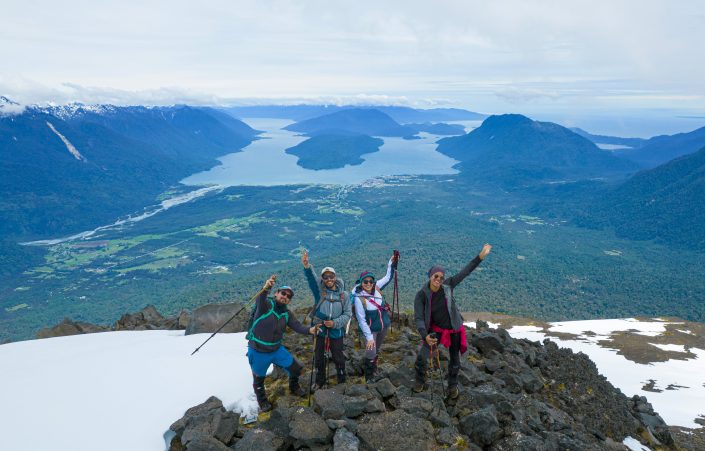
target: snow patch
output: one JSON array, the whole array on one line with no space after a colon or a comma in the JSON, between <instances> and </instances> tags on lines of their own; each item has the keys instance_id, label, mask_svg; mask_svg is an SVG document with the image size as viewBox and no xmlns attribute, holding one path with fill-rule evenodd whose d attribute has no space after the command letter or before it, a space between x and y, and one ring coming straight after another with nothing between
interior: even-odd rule
<instances>
[{"instance_id":1,"label":"snow patch","mask_svg":"<svg viewBox=\"0 0 705 451\"><path fill-rule=\"evenodd\" d=\"M189 408L201 403L213 394L221 399L225 407L243 415L256 411L257 406L251 384L251 375L247 359L245 333L219 334L194 356L189 354L211 334L184 335L183 331L120 331L25 341L0 345L0 367L2 371L0 422L2 426L2 448L17 451L47 450L51 449L81 451L110 450L152 451L165 449L163 433Z\"/></svg>"},{"instance_id":2,"label":"snow patch","mask_svg":"<svg viewBox=\"0 0 705 451\"><path fill-rule=\"evenodd\" d=\"M628 448L632 451L652 451L648 447L640 443L639 441L632 437L626 437L623 441L622 443Z\"/></svg>"},{"instance_id":3,"label":"snow patch","mask_svg":"<svg viewBox=\"0 0 705 451\"><path fill-rule=\"evenodd\" d=\"M475 320L470 322L465 322L464 325L471 328L477 328ZM500 324L487 321L488 327L491 328L499 328L500 326Z\"/></svg>"},{"instance_id":4,"label":"snow patch","mask_svg":"<svg viewBox=\"0 0 705 451\"><path fill-rule=\"evenodd\" d=\"M47 126L60 138L68 150L77 160L85 162L88 161L81 154L66 137L61 134L50 122L46 121Z\"/></svg>"},{"instance_id":5,"label":"snow patch","mask_svg":"<svg viewBox=\"0 0 705 451\"><path fill-rule=\"evenodd\" d=\"M656 347L665 351L670 351L686 353L687 351L683 345L671 344L662 344L650 343L651 345Z\"/></svg>"},{"instance_id":6,"label":"snow patch","mask_svg":"<svg viewBox=\"0 0 705 451\"><path fill-rule=\"evenodd\" d=\"M541 341L545 338L549 338L561 347L586 354L596 365L599 371L616 387L629 397L633 395L646 396L656 411L663 417L667 424L691 428L700 427L694 420L705 413L705 350L690 347L690 352L696 356L692 359L684 360L671 359L665 362L655 362L648 364L641 364L631 361L618 354L616 350L602 347L598 342L607 338L615 332L631 330L643 335L660 335L665 329L666 321L641 321L631 318L551 323L549 331L576 334L579 338L574 340L549 337L541 330L532 330L526 326L516 326L507 330L515 338L524 338L534 341ZM645 379L655 380L662 387L676 387L679 389L668 389L658 393L643 390ZM671 345L660 345L670 350L677 350ZM584 335L589 330L599 335ZM678 345L678 351L685 349Z\"/></svg>"}]
</instances>

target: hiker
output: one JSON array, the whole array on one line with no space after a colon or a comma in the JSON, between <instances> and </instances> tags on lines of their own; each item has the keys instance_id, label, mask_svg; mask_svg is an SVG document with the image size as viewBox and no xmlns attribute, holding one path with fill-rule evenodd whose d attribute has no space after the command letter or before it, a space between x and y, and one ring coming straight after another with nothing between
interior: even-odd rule
<instances>
[{"instance_id":1,"label":"hiker","mask_svg":"<svg viewBox=\"0 0 705 451\"><path fill-rule=\"evenodd\" d=\"M289 286L281 286L274 294L274 300L267 297L276 280L276 276L272 275L266 282L257 300L251 326L248 327L248 349L247 354L253 377L253 386L261 412L271 411L272 405L267 399L264 382L267 371L271 363L286 370L289 376L289 390L292 395L304 397L307 393L299 386L299 378L303 367L281 343L287 325L298 333L315 335L318 330L318 326L308 328L301 324L288 309L288 305L295 294Z\"/></svg>"},{"instance_id":2,"label":"hiker","mask_svg":"<svg viewBox=\"0 0 705 451\"><path fill-rule=\"evenodd\" d=\"M381 279L376 281L373 273L366 271L361 273L356 285L353 289L351 295L354 301L354 308L359 327L366 342L364 354L364 373L366 382L374 381L377 368L378 354L391 323L389 315L390 305L385 303L381 292L390 282L397 267L398 260L395 253L388 262L386 275Z\"/></svg>"},{"instance_id":3,"label":"hiker","mask_svg":"<svg viewBox=\"0 0 705 451\"><path fill-rule=\"evenodd\" d=\"M416 295L414 303L415 322L422 341L415 364L416 378L413 390L418 393L427 388L426 379L426 372L431 348L441 344L449 349L448 386L448 398L456 399L459 393L457 385L458 374L460 369L460 354L464 354L467 349L467 341L462 317L457 308L453 293L453 289L471 273L491 251L492 246L485 244L480 253L459 272L451 277L446 278L444 267L437 265L432 267L428 272L429 281L423 285ZM446 293L444 285L450 289L450 297Z\"/></svg>"},{"instance_id":4,"label":"hiker","mask_svg":"<svg viewBox=\"0 0 705 451\"><path fill-rule=\"evenodd\" d=\"M316 277L309 260L308 251L304 250L301 258L305 275L314 298L314 306L310 315L313 324L322 326L318 334L314 355L316 370L316 378L312 390L316 390L324 386L327 382L327 363L324 359L324 353L330 349L336 369L336 374L338 385L346 382L344 346L345 330L352 316L350 299L345 291L343 282L337 278L335 270L331 267L326 267L321 271L320 278Z\"/></svg>"}]
</instances>

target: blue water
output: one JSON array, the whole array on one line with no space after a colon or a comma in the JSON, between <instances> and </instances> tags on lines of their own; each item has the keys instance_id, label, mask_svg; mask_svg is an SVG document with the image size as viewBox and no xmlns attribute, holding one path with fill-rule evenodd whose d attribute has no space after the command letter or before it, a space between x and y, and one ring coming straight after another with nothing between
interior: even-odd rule
<instances>
[{"instance_id":1,"label":"blue water","mask_svg":"<svg viewBox=\"0 0 705 451\"><path fill-rule=\"evenodd\" d=\"M285 149L295 146L307 138L281 129L292 122L287 119L244 119L247 124L256 129L265 131L260 140L255 141L238 153L229 154L219 159L222 164L209 170L189 176L180 183L190 185L210 185L233 186L241 185L264 186L299 184L357 184L374 177L396 175L437 175L458 173L452 167L457 161L437 152L435 142L441 137L424 133L420 134L421 139L407 140L400 138L382 138L384 143L378 152L364 155L360 158L365 160L362 164L329 170L313 170L305 169L297 165L298 157L284 153Z\"/></svg>"}]
</instances>

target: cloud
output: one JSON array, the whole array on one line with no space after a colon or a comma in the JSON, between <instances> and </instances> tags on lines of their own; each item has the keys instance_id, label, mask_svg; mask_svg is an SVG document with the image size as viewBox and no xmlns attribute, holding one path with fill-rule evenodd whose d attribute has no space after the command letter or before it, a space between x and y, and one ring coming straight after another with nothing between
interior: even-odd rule
<instances>
[{"instance_id":1,"label":"cloud","mask_svg":"<svg viewBox=\"0 0 705 451\"><path fill-rule=\"evenodd\" d=\"M0 79L0 92L35 101L102 103L216 103L238 99L317 99L333 103L398 101L418 104L448 102L487 111L515 104L552 106L568 98L599 107L602 101L582 80L621 80L618 89L638 89L670 95L705 95L705 50L704 3L699 0L684 0L679 2L623 0L618 2L527 0L484 1L478 0L403 1L399 0L346 2L262 0L192 2L177 0L167 3L126 0L117 4L79 0L66 3L44 0L3 4L3 22L0 26L0 61L5 62ZM651 97L649 106L669 106L669 98ZM19 85L6 80L23 80Z\"/></svg>"},{"instance_id":2,"label":"cloud","mask_svg":"<svg viewBox=\"0 0 705 451\"><path fill-rule=\"evenodd\" d=\"M507 87L497 91L495 91L495 95L511 104L521 104L541 100L557 100L560 96L558 92L532 88Z\"/></svg>"}]
</instances>

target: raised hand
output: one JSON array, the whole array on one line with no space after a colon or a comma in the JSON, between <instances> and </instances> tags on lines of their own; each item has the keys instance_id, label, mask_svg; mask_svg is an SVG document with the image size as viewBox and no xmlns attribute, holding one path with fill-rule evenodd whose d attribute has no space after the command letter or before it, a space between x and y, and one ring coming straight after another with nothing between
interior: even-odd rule
<instances>
[{"instance_id":1,"label":"raised hand","mask_svg":"<svg viewBox=\"0 0 705 451\"><path fill-rule=\"evenodd\" d=\"M486 243L483 247L479 255L479 257L482 261L491 251L492 247L491 245Z\"/></svg>"},{"instance_id":2,"label":"raised hand","mask_svg":"<svg viewBox=\"0 0 705 451\"><path fill-rule=\"evenodd\" d=\"M265 290L271 290L274 285L276 281L276 275L271 275L269 279L265 282L264 287Z\"/></svg>"},{"instance_id":3,"label":"raised hand","mask_svg":"<svg viewBox=\"0 0 705 451\"><path fill-rule=\"evenodd\" d=\"M302 252L301 259L302 265L305 267L303 268L308 268L310 265L309 259L308 252L305 248Z\"/></svg>"}]
</instances>

